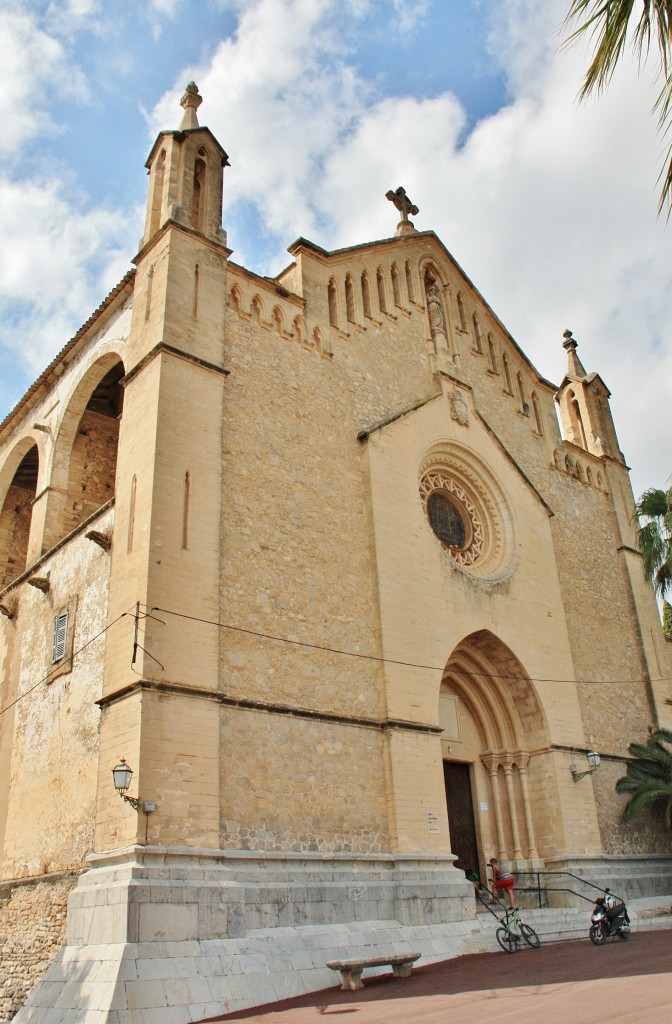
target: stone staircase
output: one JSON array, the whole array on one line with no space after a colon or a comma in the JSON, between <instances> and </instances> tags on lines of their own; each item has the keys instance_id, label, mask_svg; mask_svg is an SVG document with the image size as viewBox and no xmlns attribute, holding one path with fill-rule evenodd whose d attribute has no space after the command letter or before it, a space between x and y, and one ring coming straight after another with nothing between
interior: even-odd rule
<instances>
[{"instance_id":1,"label":"stone staircase","mask_svg":"<svg viewBox=\"0 0 672 1024\"><path fill-rule=\"evenodd\" d=\"M543 943L556 942L588 938L591 904L587 902L583 908L563 907L522 908L521 918L536 931ZM666 896L630 900L627 904L633 932L672 929L672 897ZM462 952L469 953L490 951L499 949L495 936L498 923L485 907L479 907L473 931L464 940ZM498 907L492 907L501 915Z\"/></svg>"}]
</instances>

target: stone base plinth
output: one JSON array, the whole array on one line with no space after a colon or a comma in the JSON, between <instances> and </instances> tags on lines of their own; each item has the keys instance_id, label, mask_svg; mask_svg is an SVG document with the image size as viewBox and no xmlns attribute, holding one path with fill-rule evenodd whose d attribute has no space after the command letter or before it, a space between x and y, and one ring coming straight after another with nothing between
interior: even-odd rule
<instances>
[{"instance_id":1,"label":"stone base plinth","mask_svg":"<svg viewBox=\"0 0 672 1024\"><path fill-rule=\"evenodd\" d=\"M91 869L82 875L69 900L67 943L14 1020L24 1024L179 1024L330 986L336 982L325 962L346 957L420 950L425 961L445 959L460 952L459 936L474 927L473 888L453 866L454 857L265 854L136 847L113 854L93 856Z\"/></svg>"}]
</instances>

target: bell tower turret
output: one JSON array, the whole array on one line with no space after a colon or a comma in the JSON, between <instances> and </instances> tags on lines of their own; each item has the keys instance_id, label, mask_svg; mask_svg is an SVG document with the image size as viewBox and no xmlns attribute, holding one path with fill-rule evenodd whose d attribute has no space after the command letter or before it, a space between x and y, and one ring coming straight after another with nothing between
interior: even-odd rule
<instances>
[{"instance_id":1,"label":"bell tower turret","mask_svg":"<svg viewBox=\"0 0 672 1024\"><path fill-rule=\"evenodd\" d=\"M596 372L587 374L577 353L577 343L569 329L563 332L563 345L568 355L568 369L556 395L563 432L567 440L597 456L608 456L623 464L624 458L620 451L609 404L610 391Z\"/></svg>"},{"instance_id":2,"label":"bell tower turret","mask_svg":"<svg viewBox=\"0 0 672 1024\"><path fill-rule=\"evenodd\" d=\"M150 177L145 229L141 244L143 248L154 238L158 231L171 221L206 236L210 240L226 245L226 236L221 226L223 182L223 168L228 165L228 156L208 128L199 126L197 111L202 99L194 82L190 82L180 102L185 112L177 131L163 131L159 133L146 164Z\"/></svg>"}]
</instances>

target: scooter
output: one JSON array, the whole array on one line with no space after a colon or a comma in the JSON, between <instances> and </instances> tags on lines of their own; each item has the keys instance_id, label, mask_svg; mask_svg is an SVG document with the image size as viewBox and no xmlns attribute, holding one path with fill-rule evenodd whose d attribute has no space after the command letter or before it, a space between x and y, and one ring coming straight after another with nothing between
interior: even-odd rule
<instances>
[{"instance_id":1,"label":"scooter","mask_svg":"<svg viewBox=\"0 0 672 1024\"><path fill-rule=\"evenodd\" d=\"M590 940L596 945L601 945L605 943L607 938L613 936L625 941L630 937L630 921L625 904L620 898L613 896L607 887L603 896L597 899L593 908L589 933Z\"/></svg>"}]
</instances>

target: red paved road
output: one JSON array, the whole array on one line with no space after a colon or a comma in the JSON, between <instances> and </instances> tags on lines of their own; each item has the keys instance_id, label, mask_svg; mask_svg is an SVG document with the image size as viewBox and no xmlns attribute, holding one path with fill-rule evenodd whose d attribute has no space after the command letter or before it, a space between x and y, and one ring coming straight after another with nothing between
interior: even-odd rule
<instances>
[{"instance_id":1,"label":"red paved road","mask_svg":"<svg viewBox=\"0 0 672 1024\"><path fill-rule=\"evenodd\" d=\"M359 992L349 993L334 989L219 1018L223 1021L244 1021L248 1024L326 1024L325 1018L338 1018L348 1024L506 1024L644 1024L672 1024L672 931L633 933L629 942L610 942L603 947L593 947L587 940L542 946L541 950L521 950L513 956L502 952L467 956L416 969L410 979L371 978Z\"/></svg>"}]
</instances>

